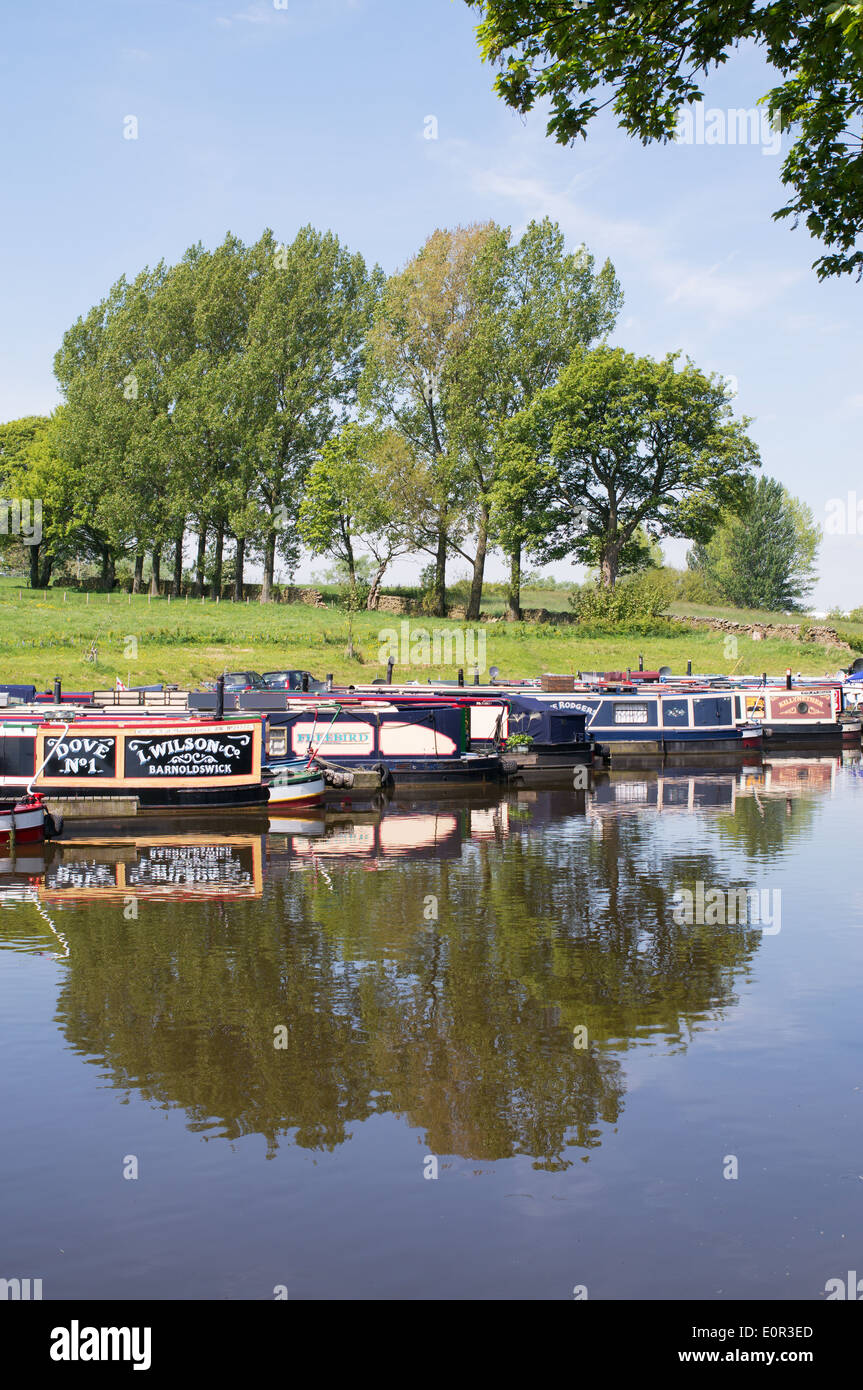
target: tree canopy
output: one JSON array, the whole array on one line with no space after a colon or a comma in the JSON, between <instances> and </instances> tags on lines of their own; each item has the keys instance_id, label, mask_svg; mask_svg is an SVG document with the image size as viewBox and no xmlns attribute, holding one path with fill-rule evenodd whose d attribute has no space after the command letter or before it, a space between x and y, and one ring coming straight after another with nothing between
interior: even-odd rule
<instances>
[{"instance_id":1,"label":"tree canopy","mask_svg":"<svg viewBox=\"0 0 863 1390\"><path fill-rule=\"evenodd\" d=\"M34 546L4 543L4 564L28 565L34 588L68 575L68 563L96 565L104 588L114 588L118 565L134 564L132 590L139 591L149 556L151 593L162 593L161 562L172 557L171 591L222 594L225 575L242 601L246 562L263 563L262 601L272 594L277 555L293 574L302 546L344 564L355 606L360 565L366 561L372 607L389 566L398 556L425 554L432 560L428 599L432 612L446 614L447 562L460 555L472 565L467 619L479 618L487 553L496 547L509 561L509 617L520 617L521 557L572 558L600 571L605 585L645 561L659 537L678 535L704 541L736 497L735 487L757 457L743 421L734 420L722 382L671 356L658 363L604 345L619 316L623 294L613 266L581 246L569 249L559 226L548 218L530 223L519 237L494 223L437 229L405 266L386 277L328 233L306 226L286 245L267 230L250 246L230 233L211 251L196 243L173 266L163 262L120 280L64 334L54 365L64 402L51 418L23 419L0 428L0 478L17 496L44 499L44 534ZM189 535L197 538L193 580L183 568Z\"/></svg>"},{"instance_id":2,"label":"tree canopy","mask_svg":"<svg viewBox=\"0 0 863 1390\"><path fill-rule=\"evenodd\" d=\"M483 57L501 66L495 84L500 96L519 113L528 113L540 102L549 104L548 133L563 144L585 135L592 120L602 109L611 108L623 129L643 142L672 140L681 110L702 99L705 77L725 64L744 43L754 43L781 79L762 99L773 120L794 136L781 170L788 200L773 216L801 221L827 249L814 263L820 278L863 269L863 250L857 244L863 229L863 147L860 140L863 111L863 3L796 4L733 0L720 6L687 0L672 5L612 0L466 0L483 15L477 31Z\"/></svg>"},{"instance_id":3,"label":"tree canopy","mask_svg":"<svg viewBox=\"0 0 863 1390\"><path fill-rule=\"evenodd\" d=\"M794 610L812 589L814 581L814 565L820 540L820 532L808 507L790 494L780 482L770 477L747 480L737 510L727 513L709 540L694 547L688 557L689 568L701 570L729 603L744 607L772 610Z\"/></svg>"},{"instance_id":4,"label":"tree canopy","mask_svg":"<svg viewBox=\"0 0 863 1390\"><path fill-rule=\"evenodd\" d=\"M639 535L708 538L725 508L735 500L750 468L758 462L758 451L746 432L747 420L735 420L721 379L706 376L689 361L679 368L676 353L659 361L604 347L575 354L555 385L539 395L531 407L512 421L508 457L499 491L501 509L506 511L509 486L517 497L532 498L533 535L529 547L544 560L572 556L588 564L599 564L602 585L613 588L623 561L629 563Z\"/></svg>"}]
</instances>

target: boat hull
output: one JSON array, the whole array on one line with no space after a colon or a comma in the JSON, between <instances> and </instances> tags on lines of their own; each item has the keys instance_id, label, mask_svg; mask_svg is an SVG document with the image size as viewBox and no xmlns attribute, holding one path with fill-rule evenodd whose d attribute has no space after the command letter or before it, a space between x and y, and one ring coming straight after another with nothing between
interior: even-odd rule
<instances>
[{"instance_id":1,"label":"boat hull","mask_svg":"<svg viewBox=\"0 0 863 1390\"><path fill-rule=\"evenodd\" d=\"M297 808L318 806L323 802L326 789L325 779L320 771L292 774L283 772L280 778L279 774L268 784L269 796L268 807L275 811L285 808Z\"/></svg>"},{"instance_id":2,"label":"boat hull","mask_svg":"<svg viewBox=\"0 0 863 1390\"><path fill-rule=\"evenodd\" d=\"M23 797L1 800L0 805L0 849L10 849L14 838L15 847L39 843L45 839L45 808L40 798Z\"/></svg>"}]
</instances>

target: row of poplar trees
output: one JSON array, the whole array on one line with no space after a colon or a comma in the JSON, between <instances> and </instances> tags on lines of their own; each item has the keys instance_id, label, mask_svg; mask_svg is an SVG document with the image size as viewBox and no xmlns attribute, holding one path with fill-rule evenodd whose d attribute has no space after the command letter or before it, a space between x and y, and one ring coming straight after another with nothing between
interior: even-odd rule
<instances>
[{"instance_id":1,"label":"row of poplar trees","mask_svg":"<svg viewBox=\"0 0 863 1390\"><path fill-rule=\"evenodd\" d=\"M496 546L509 558L511 611L518 613L522 555L590 559L611 586L635 532L708 535L725 482L739 480L755 453L731 415L721 384L686 366L635 358L603 346L623 305L621 289L610 261L598 268L585 247L568 252L561 229L549 220L531 223L520 237L492 223L436 231L405 267L388 278L330 233L304 227L288 245L267 231L251 246L230 234L214 251L193 245L176 265L161 263L117 284L66 332L54 363L63 403L32 439L3 487L43 501L43 539L30 553L31 580L46 586L53 570L72 556L97 564L109 589L121 558L134 566L134 589L140 589L148 556L155 590L167 563L176 594L190 559L197 588L220 593L227 558L232 562L235 597L242 597L245 566L263 566L262 601L271 599L278 560L292 573L303 548L335 558L355 582L362 558L373 607L386 570L400 554L426 556L432 612L446 612L447 563L466 560L472 579L467 617L478 617L486 556Z\"/></svg>"}]
</instances>

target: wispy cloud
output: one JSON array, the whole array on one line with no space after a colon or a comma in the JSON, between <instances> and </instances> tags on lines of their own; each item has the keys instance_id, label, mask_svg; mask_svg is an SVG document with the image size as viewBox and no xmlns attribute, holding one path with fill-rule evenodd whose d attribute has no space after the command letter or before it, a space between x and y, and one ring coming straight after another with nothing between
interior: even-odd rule
<instances>
[{"instance_id":1,"label":"wispy cloud","mask_svg":"<svg viewBox=\"0 0 863 1390\"><path fill-rule=\"evenodd\" d=\"M272 0L257 0L244 10L235 13L229 17L218 17L216 23L223 27L231 27L236 24L266 25L275 22L282 22L289 11L289 6L282 6L277 9Z\"/></svg>"},{"instance_id":2,"label":"wispy cloud","mask_svg":"<svg viewBox=\"0 0 863 1390\"><path fill-rule=\"evenodd\" d=\"M555 189L540 178L508 174L487 168L474 171L472 180L475 191L511 202L519 209L524 222L548 215L558 222L571 240L585 243L615 258L623 256L636 265L668 303L719 320L745 319L783 296L802 277L800 272L784 268L759 266L744 269L734 265L735 255L706 266L691 257L691 252L678 250L679 235L673 225L646 224L633 217L610 218L596 212L581 192L591 179L587 172L565 189Z\"/></svg>"},{"instance_id":3,"label":"wispy cloud","mask_svg":"<svg viewBox=\"0 0 863 1390\"><path fill-rule=\"evenodd\" d=\"M747 320L754 312L776 302L800 281L800 271L760 264L749 268L735 263L735 252L708 265L693 258L690 246L680 247L680 226L686 224L679 207L675 207L674 220L665 225L643 222L633 217L606 217L592 207L588 189L593 181L593 170L582 171L565 189L556 189L543 179L485 167L472 170L471 181L476 193L500 198L516 207L526 225L531 218L552 217L573 242L583 242L616 260L623 256L635 266L667 303L717 321Z\"/></svg>"},{"instance_id":4,"label":"wispy cloud","mask_svg":"<svg viewBox=\"0 0 863 1390\"><path fill-rule=\"evenodd\" d=\"M313 21L327 20L342 13L344 9L357 10L362 9L362 0L312 0L304 5L303 0L287 0L286 4L275 5L274 0L254 0L246 9L215 19L218 25L228 29L235 25L268 26L277 23L284 24L288 16L294 21L300 20L306 25Z\"/></svg>"}]
</instances>

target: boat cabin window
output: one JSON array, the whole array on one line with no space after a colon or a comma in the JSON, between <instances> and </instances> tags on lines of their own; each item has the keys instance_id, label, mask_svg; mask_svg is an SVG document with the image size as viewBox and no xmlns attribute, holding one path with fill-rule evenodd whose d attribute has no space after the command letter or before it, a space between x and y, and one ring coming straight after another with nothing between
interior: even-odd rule
<instances>
[{"instance_id":1,"label":"boat cabin window","mask_svg":"<svg viewBox=\"0 0 863 1390\"><path fill-rule=\"evenodd\" d=\"M287 755L287 730L285 727L270 729L268 739L268 755L282 757Z\"/></svg>"},{"instance_id":2,"label":"boat cabin window","mask_svg":"<svg viewBox=\"0 0 863 1390\"><path fill-rule=\"evenodd\" d=\"M646 703L628 701L614 703L614 724L619 725L646 725L648 721L648 707Z\"/></svg>"}]
</instances>

